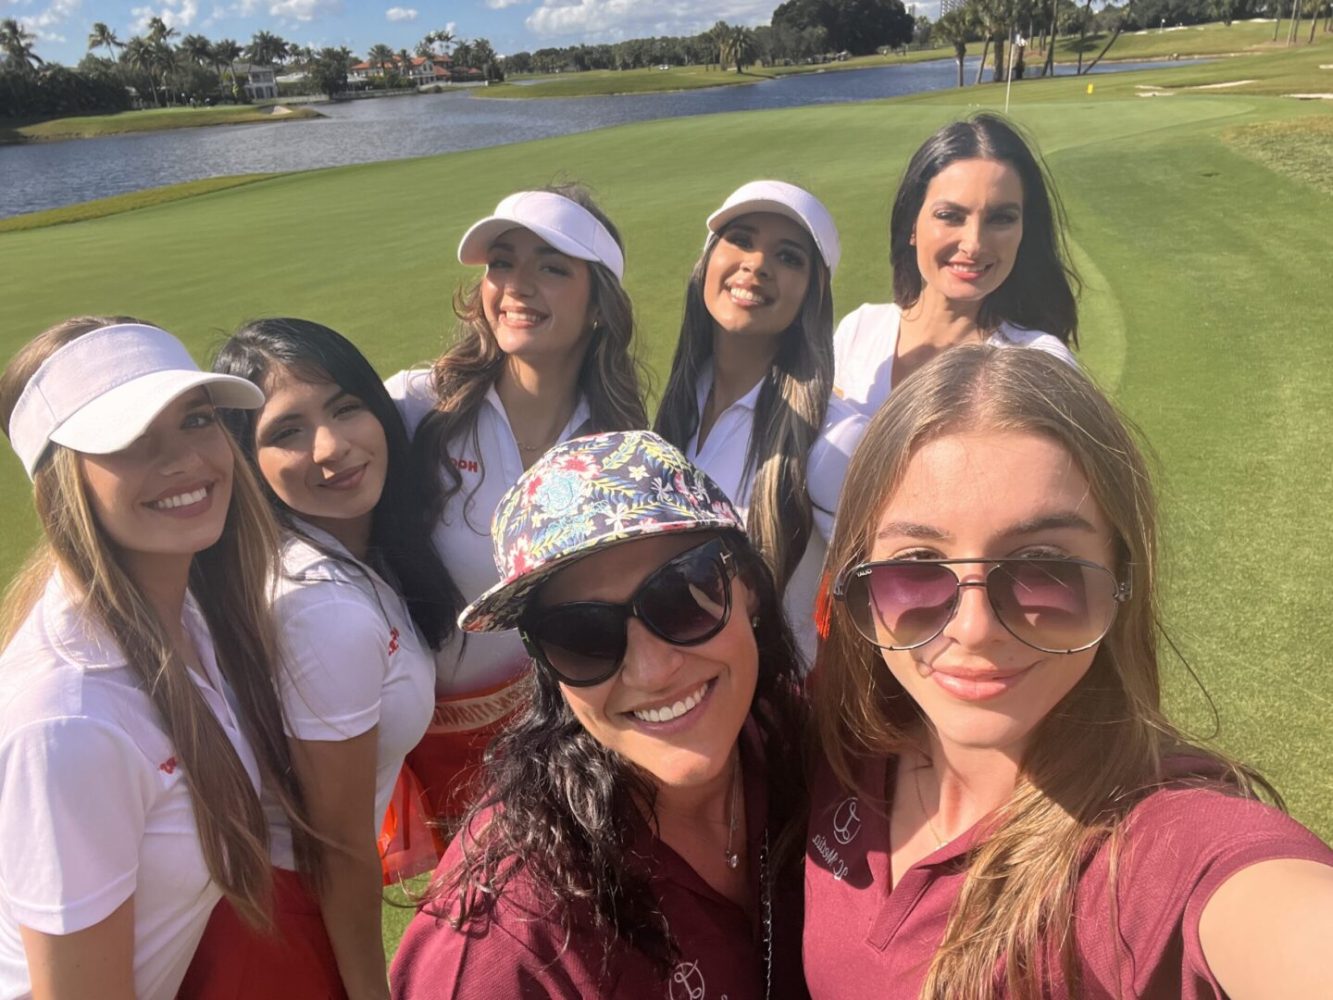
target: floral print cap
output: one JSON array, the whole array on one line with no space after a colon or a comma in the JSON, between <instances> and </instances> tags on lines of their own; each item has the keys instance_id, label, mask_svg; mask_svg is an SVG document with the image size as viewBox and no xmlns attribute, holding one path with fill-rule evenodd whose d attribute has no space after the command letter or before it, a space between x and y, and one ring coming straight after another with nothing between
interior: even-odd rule
<instances>
[{"instance_id":1,"label":"floral print cap","mask_svg":"<svg viewBox=\"0 0 1333 1000\"><path fill-rule=\"evenodd\" d=\"M567 440L546 452L501 499L491 525L495 561L502 580L463 610L457 624L467 632L499 631L516 627L529 597L554 572L578 558L626 540L673 532L711 530L744 531L744 524L725 494L707 475L690 463L678 449L653 432L635 429Z\"/></svg>"}]
</instances>

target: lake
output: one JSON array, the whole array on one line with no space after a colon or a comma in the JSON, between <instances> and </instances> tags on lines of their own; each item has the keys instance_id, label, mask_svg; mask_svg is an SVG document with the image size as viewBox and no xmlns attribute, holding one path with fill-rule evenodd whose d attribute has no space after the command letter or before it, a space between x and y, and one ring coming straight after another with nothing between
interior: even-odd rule
<instances>
[{"instance_id":1,"label":"lake","mask_svg":"<svg viewBox=\"0 0 1333 1000\"><path fill-rule=\"evenodd\" d=\"M391 100L363 100L317 106L326 119L188 129L16 146L0 146L0 218L152 187L215 176L292 171L419 156L512 143L652 119L868 100L954 87L958 78L955 60L945 59L898 66L794 75L747 85L678 92L557 99L494 99L473 97L466 91ZM1162 63L1103 63L1094 73L1141 69ZM967 59L966 80L975 78L976 57Z\"/></svg>"}]
</instances>

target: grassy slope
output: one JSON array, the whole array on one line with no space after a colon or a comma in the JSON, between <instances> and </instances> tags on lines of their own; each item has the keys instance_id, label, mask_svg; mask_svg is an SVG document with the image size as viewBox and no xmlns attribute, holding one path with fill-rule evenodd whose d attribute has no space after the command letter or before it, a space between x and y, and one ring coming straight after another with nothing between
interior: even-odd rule
<instances>
[{"instance_id":1,"label":"grassy slope","mask_svg":"<svg viewBox=\"0 0 1333 1000\"><path fill-rule=\"evenodd\" d=\"M232 106L208 108L169 108L122 112L117 114L58 118L37 122L22 123L0 118L0 144L94 137L127 133L191 127L291 120L321 116L311 108L294 107L281 114L274 114L272 107Z\"/></svg>"},{"instance_id":2,"label":"grassy slope","mask_svg":"<svg viewBox=\"0 0 1333 1000\"><path fill-rule=\"evenodd\" d=\"M1333 343L1326 267L1329 196L1302 180L1273 172L1223 139L1230 129L1333 113L1333 108L1229 92L1147 100L1135 97L1135 83L1169 84L1182 69L1165 68L1099 81L1093 97L1074 79L1015 86L1014 115L1035 134L1059 183L1071 218L1074 253L1089 282L1082 308L1085 362L1143 428L1159 455L1167 532L1166 621L1218 707L1221 746L1261 767L1282 788L1297 816L1333 838L1332 752L1326 737L1333 687L1324 657L1333 635L1324 568L1333 558L1324 514L1333 507L1333 446L1325 418L1333 409ZM0 301L0 353L6 354L49 322L88 310L136 312L178 331L201 353L243 317L276 313L309 315L350 333L384 371L434 355L448 324L448 296L464 270L449 259L448 240L506 192L562 174L588 180L627 236L629 273L647 357L660 379L670 356L684 280L701 241L703 216L735 185L754 176L775 175L813 186L842 223L844 262L835 285L840 312L887 295L885 232L891 188L910 151L934 126L1002 93L972 88L888 102L653 122L525 145L297 175L95 221L0 236L0 269L22 293ZM15 515L0 541L0 567L12 567L33 536L28 488L11 459L0 474L0 497ZM1207 704L1178 662L1166 662L1168 704L1196 732L1211 729ZM356 233L393 232L393 243L369 252ZM742 151L702 167L699 150Z\"/></svg>"}]
</instances>

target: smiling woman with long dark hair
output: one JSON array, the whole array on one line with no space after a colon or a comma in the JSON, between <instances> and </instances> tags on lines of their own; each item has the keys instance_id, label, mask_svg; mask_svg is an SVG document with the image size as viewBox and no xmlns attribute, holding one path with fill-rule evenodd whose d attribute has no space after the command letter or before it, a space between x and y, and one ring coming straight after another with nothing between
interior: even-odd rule
<instances>
[{"instance_id":1,"label":"smiling woman with long dark hair","mask_svg":"<svg viewBox=\"0 0 1333 1000\"><path fill-rule=\"evenodd\" d=\"M968 343L1035 347L1074 363L1070 348L1077 345L1077 279L1065 243L1065 217L1058 195L1032 145L1012 122L989 111L941 127L916 150L905 169L893 203L889 233L893 302L861 305L840 322L834 337L834 394L869 416L877 410L896 386L946 348Z\"/></svg>"}]
</instances>

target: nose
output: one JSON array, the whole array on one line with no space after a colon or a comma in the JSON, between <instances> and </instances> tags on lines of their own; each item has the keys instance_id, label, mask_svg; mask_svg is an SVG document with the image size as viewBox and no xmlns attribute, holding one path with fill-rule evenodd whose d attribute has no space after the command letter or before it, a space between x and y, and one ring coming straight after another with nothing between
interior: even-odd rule
<instances>
[{"instance_id":1,"label":"nose","mask_svg":"<svg viewBox=\"0 0 1333 1000\"><path fill-rule=\"evenodd\" d=\"M742 268L754 274L765 277L770 275L770 267L767 254L761 248L755 247L745 253L741 263Z\"/></svg>"},{"instance_id":2,"label":"nose","mask_svg":"<svg viewBox=\"0 0 1333 1000\"><path fill-rule=\"evenodd\" d=\"M681 648L656 636L636 618L631 618L627 624L627 641L622 678L628 685L645 692L655 692L669 687L674 677L684 663L684 656Z\"/></svg>"},{"instance_id":3,"label":"nose","mask_svg":"<svg viewBox=\"0 0 1333 1000\"><path fill-rule=\"evenodd\" d=\"M981 250L982 242L982 222L980 218L973 216L963 227L959 240L959 249L969 255L974 255Z\"/></svg>"},{"instance_id":4,"label":"nose","mask_svg":"<svg viewBox=\"0 0 1333 1000\"><path fill-rule=\"evenodd\" d=\"M336 459L346 451L346 445L343 439L332 426L326 423L321 423L315 427L313 436L312 449L312 460L320 465Z\"/></svg>"},{"instance_id":5,"label":"nose","mask_svg":"<svg viewBox=\"0 0 1333 1000\"><path fill-rule=\"evenodd\" d=\"M942 633L965 649L980 649L1009 634L998 620L987 594L984 577L979 574L960 583L956 609Z\"/></svg>"},{"instance_id":6,"label":"nose","mask_svg":"<svg viewBox=\"0 0 1333 1000\"><path fill-rule=\"evenodd\" d=\"M204 463L200 454L197 441L188 434L178 432L162 438L163 472L168 475L194 472Z\"/></svg>"}]
</instances>

